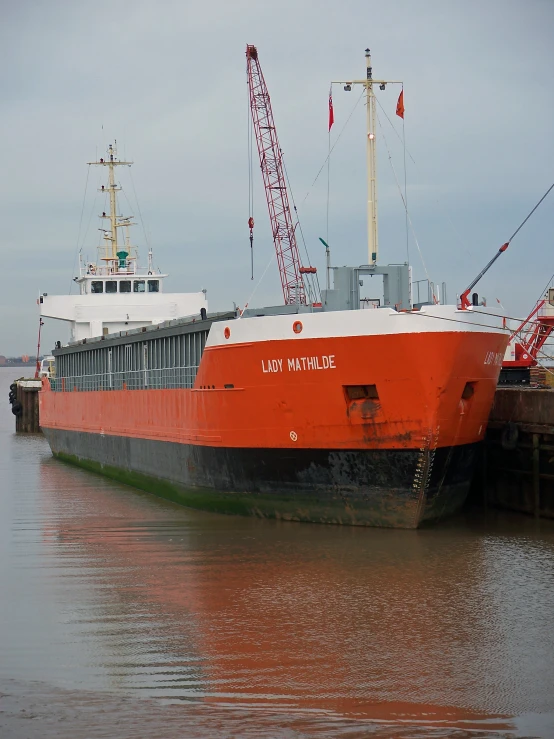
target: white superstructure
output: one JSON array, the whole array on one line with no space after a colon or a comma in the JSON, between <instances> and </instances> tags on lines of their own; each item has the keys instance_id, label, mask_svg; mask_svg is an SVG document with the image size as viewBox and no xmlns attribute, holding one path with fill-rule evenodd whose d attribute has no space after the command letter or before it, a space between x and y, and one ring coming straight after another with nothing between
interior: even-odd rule
<instances>
[{"instance_id":1,"label":"white superstructure","mask_svg":"<svg viewBox=\"0 0 554 739\"><path fill-rule=\"evenodd\" d=\"M122 189L115 182L115 166L131 166L132 162L118 160L115 146L109 145L106 158L88 164L108 167L108 184L101 187L99 192L109 194L109 212L102 212L100 217L110 227L101 229L105 245L99 248L99 262L80 263L79 275L73 279L79 286L79 295L57 295L41 294L39 300L41 316L70 322L70 342L157 324L177 318L198 315L208 308L205 291L190 293L163 293L163 281L168 275L155 270L152 263L152 251L148 256L148 267L142 270L138 265L134 247L130 243L129 228L134 224L131 216L122 216L117 213L117 192ZM125 237L119 238L118 229L125 229Z\"/></svg>"}]
</instances>

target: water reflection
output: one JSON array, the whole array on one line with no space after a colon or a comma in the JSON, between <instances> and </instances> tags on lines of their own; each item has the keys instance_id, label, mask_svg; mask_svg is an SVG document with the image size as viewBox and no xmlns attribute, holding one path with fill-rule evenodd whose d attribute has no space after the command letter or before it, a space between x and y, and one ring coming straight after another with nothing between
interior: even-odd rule
<instances>
[{"instance_id":1,"label":"water reflection","mask_svg":"<svg viewBox=\"0 0 554 739\"><path fill-rule=\"evenodd\" d=\"M554 525L513 516L468 516L442 526L416 531L371 530L225 517L185 509L53 460L42 437L17 437L0 426L0 474L5 485L0 501L1 564L0 692L10 692L13 706L23 705L30 685L45 727L52 712L53 736L65 736L53 717L58 708L73 716L72 731L79 722L77 709L102 705L105 716L94 715L106 731L116 716L141 736L164 736L161 729L186 725L190 736L363 736L475 736L551 736L554 674Z\"/></svg>"},{"instance_id":2,"label":"water reflection","mask_svg":"<svg viewBox=\"0 0 554 739\"><path fill-rule=\"evenodd\" d=\"M68 620L71 627L102 650L92 666L106 671L112 688L139 689L151 696L182 697L237 704L324 710L358 719L447 721L479 723L479 719L549 709L552 695L546 678L552 675L552 594L547 575L553 571L554 540L551 526L525 537L484 533L480 526L452 525L446 528L413 532L313 526L208 515L181 509L46 459L40 466L42 514L56 524L43 529L45 548L63 579L76 578L79 589L87 588L87 602ZM548 673L537 682L537 670ZM530 628L518 630L527 618ZM74 598L72 585L66 595Z\"/></svg>"}]
</instances>

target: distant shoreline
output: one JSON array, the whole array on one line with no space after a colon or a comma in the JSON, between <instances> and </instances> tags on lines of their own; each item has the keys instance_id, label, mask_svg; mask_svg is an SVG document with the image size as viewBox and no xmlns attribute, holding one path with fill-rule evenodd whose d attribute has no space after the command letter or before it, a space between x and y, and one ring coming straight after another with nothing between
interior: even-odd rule
<instances>
[{"instance_id":1,"label":"distant shoreline","mask_svg":"<svg viewBox=\"0 0 554 739\"><path fill-rule=\"evenodd\" d=\"M34 363L29 363L25 364L21 363L17 364L18 363L13 363L0 364L0 369L3 368L11 368L15 369L22 368L27 368L32 369L34 370L36 366L36 362L32 362Z\"/></svg>"}]
</instances>

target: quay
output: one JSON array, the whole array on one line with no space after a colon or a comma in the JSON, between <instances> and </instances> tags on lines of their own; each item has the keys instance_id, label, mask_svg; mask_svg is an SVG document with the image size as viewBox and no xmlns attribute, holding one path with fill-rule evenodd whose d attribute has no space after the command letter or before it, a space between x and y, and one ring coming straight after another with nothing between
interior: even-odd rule
<instances>
[{"instance_id":1,"label":"quay","mask_svg":"<svg viewBox=\"0 0 554 739\"><path fill-rule=\"evenodd\" d=\"M41 379L29 379L21 378L16 380L10 385L9 400L12 412L16 420L16 432L33 433L40 433L38 393L42 385Z\"/></svg>"},{"instance_id":2,"label":"quay","mask_svg":"<svg viewBox=\"0 0 554 739\"><path fill-rule=\"evenodd\" d=\"M485 504L533 515L537 517L554 518L554 389L546 387L528 387L498 387L488 424L483 452L481 470L482 498Z\"/></svg>"}]
</instances>

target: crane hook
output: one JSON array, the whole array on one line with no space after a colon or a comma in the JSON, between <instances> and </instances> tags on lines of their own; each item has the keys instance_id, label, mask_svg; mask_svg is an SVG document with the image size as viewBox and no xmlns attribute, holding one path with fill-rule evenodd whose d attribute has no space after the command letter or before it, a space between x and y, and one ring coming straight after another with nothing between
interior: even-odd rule
<instances>
[{"instance_id":1,"label":"crane hook","mask_svg":"<svg viewBox=\"0 0 554 739\"><path fill-rule=\"evenodd\" d=\"M255 279L254 278L253 271L254 271L253 260L253 235L254 221L253 217L249 217L248 222L248 226L250 230L250 234L249 238L250 240L251 254L251 280Z\"/></svg>"}]
</instances>

